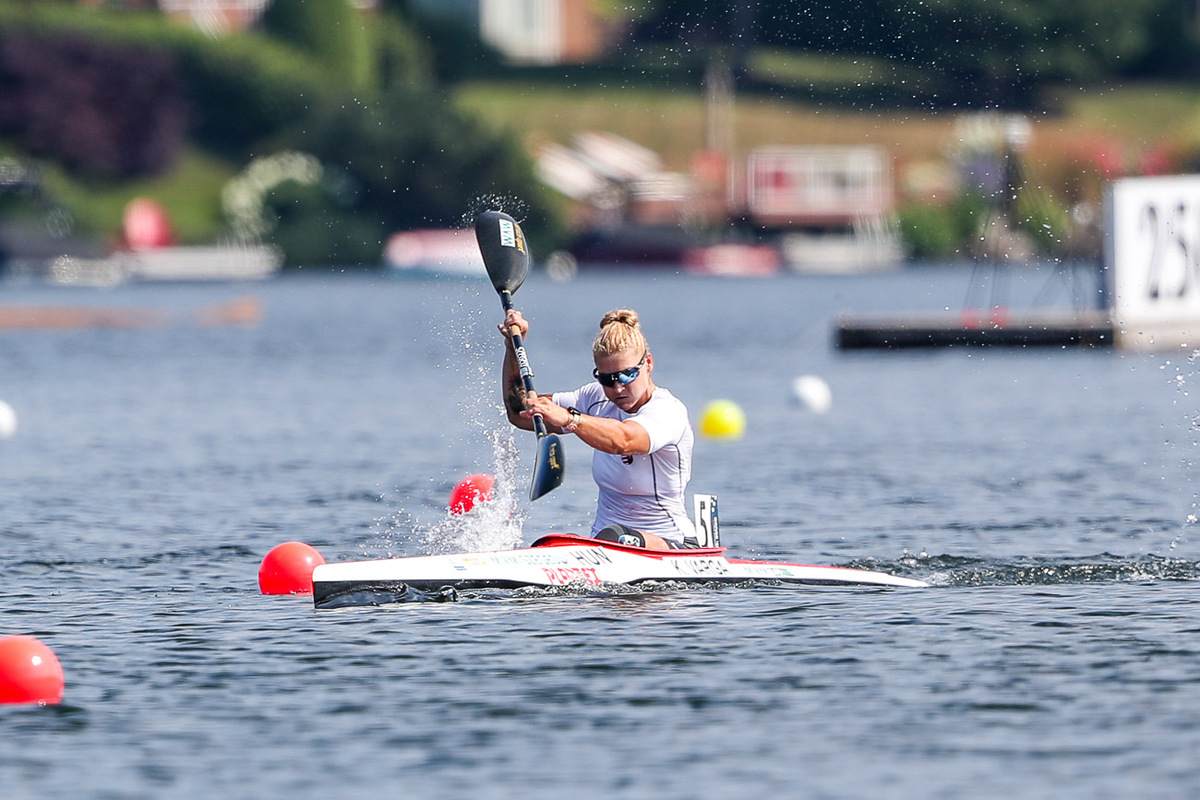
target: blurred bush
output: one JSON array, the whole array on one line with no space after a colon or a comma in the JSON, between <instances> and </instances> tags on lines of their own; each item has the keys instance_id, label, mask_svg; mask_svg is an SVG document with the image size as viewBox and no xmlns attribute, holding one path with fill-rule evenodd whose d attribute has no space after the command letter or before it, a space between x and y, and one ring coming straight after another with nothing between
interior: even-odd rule
<instances>
[{"instance_id":1,"label":"blurred bush","mask_svg":"<svg viewBox=\"0 0 1200 800\"><path fill-rule=\"evenodd\" d=\"M325 175L316 187L270 194L265 204L281 216L276 227L279 236L309 243L302 250L294 246L288 250L306 263L348 263L353 242L330 236L328 252L315 249L312 231L287 233L299 207L319 208L326 227L352 216L358 242L377 259L388 236L398 229L469 226L474 212L500 205L546 235L558 228L547 199L548 191L540 186L519 143L486 131L478 122L461 114L433 95L417 91L394 91L372 104L356 104L327 108L309 117L304 127L289 129L274 140L279 146L313 154L323 166Z\"/></svg>"},{"instance_id":2,"label":"blurred bush","mask_svg":"<svg viewBox=\"0 0 1200 800\"><path fill-rule=\"evenodd\" d=\"M377 86L377 64L364 18L344 0L273 0L267 7L259 23L260 29L267 35L302 51L353 89L364 90Z\"/></svg>"},{"instance_id":3,"label":"blurred bush","mask_svg":"<svg viewBox=\"0 0 1200 800\"><path fill-rule=\"evenodd\" d=\"M913 259L938 259L951 257L958 252L963 239L952 209L944 205L921 202L902 205L897 211L901 234L907 254Z\"/></svg>"},{"instance_id":4,"label":"blurred bush","mask_svg":"<svg viewBox=\"0 0 1200 800\"><path fill-rule=\"evenodd\" d=\"M30 155L54 160L86 176L120 179L160 172L174 164L186 139L187 110L177 62L166 50L147 46L119 46L75 33L22 32L5 28L0 35L0 134Z\"/></svg>"}]
</instances>

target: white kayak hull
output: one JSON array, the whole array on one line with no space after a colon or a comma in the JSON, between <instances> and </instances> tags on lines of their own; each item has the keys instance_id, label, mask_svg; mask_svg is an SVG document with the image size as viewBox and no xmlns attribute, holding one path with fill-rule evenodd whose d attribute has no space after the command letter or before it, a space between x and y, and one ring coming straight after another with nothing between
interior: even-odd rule
<instances>
[{"instance_id":1,"label":"white kayak hull","mask_svg":"<svg viewBox=\"0 0 1200 800\"><path fill-rule=\"evenodd\" d=\"M399 599L409 590L421 592L499 588L624 585L652 582L715 583L761 582L818 585L864 585L886 587L923 588L927 583L868 570L727 558L724 548L659 551L621 545L616 543L569 535L551 535L538 540L532 547L505 551L424 556L323 564L313 572L314 604L319 607L378 603Z\"/></svg>"}]
</instances>

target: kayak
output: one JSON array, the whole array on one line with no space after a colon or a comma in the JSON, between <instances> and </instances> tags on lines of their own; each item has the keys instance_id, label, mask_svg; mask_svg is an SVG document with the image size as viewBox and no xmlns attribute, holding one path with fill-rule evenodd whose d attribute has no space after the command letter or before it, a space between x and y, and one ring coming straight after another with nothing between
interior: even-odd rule
<instances>
[{"instance_id":1,"label":"kayak","mask_svg":"<svg viewBox=\"0 0 1200 800\"><path fill-rule=\"evenodd\" d=\"M446 594L456 590L574 587L602 587L606 585L635 585L652 583L721 584L749 582L836 586L866 586L916 588L929 586L924 582L870 570L729 558L724 547L660 551L568 534L557 534L541 537L529 547L504 551L434 555L322 564L313 571L313 599L317 608L397 602L426 593Z\"/></svg>"}]
</instances>

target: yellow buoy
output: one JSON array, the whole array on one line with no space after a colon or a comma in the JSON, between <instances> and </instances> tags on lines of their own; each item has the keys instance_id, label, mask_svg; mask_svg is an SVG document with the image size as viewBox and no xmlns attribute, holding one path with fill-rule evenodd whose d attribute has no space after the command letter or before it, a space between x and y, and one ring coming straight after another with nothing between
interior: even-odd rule
<instances>
[{"instance_id":1,"label":"yellow buoy","mask_svg":"<svg viewBox=\"0 0 1200 800\"><path fill-rule=\"evenodd\" d=\"M707 405L702 413L700 428L702 434L709 437L731 439L740 437L744 433L745 425L745 415L741 408L734 402L727 400L714 400Z\"/></svg>"}]
</instances>

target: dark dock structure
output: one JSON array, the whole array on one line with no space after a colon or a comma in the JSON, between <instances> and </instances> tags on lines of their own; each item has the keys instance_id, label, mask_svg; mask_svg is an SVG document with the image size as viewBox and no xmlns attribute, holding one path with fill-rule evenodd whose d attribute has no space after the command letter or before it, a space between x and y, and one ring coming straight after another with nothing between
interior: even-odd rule
<instances>
[{"instance_id":1,"label":"dark dock structure","mask_svg":"<svg viewBox=\"0 0 1200 800\"><path fill-rule=\"evenodd\" d=\"M938 314L865 318L842 317L837 320L835 345L840 350L939 348L950 347L1082 347L1107 348L1115 346L1118 333L1107 310L1033 311L1021 314L966 312L958 314Z\"/></svg>"}]
</instances>

